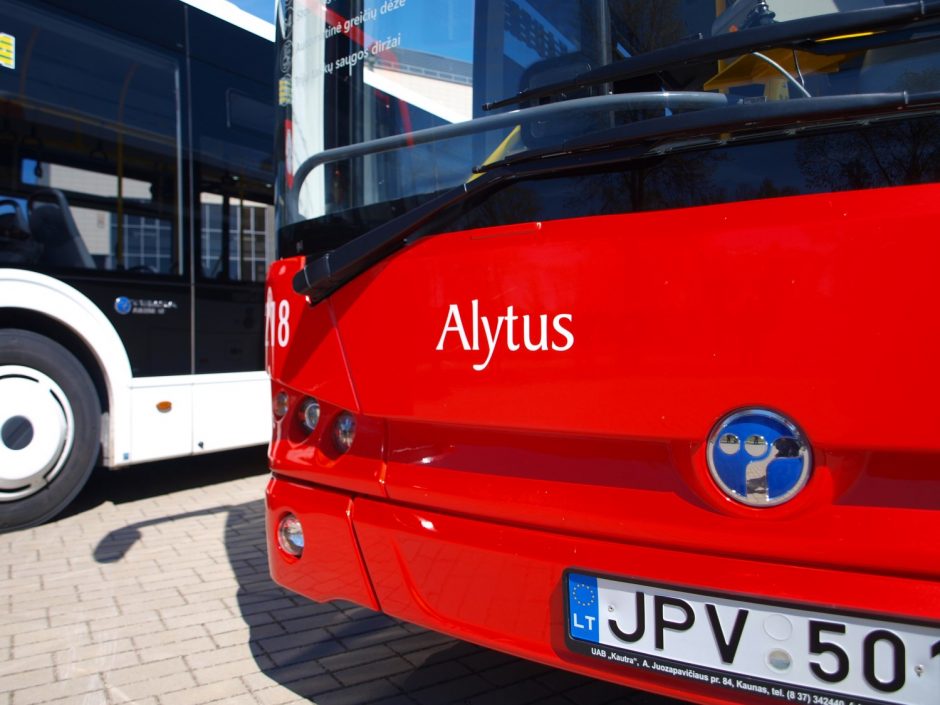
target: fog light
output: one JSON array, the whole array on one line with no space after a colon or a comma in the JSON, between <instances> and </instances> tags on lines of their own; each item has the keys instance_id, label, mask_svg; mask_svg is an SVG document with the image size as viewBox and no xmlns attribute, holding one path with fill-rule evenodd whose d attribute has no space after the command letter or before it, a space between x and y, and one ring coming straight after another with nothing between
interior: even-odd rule
<instances>
[{"instance_id":1,"label":"fog light","mask_svg":"<svg viewBox=\"0 0 940 705\"><path fill-rule=\"evenodd\" d=\"M302 403L299 411L300 417L300 422L307 431L311 432L316 429L320 416L320 407L318 401L312 398L307 398Z\"/></svg>"},{"instance_id":2,"label":"fog light","mask_svg":"<svg viewBox=\"0 0 940 705\"><path fill-rule=\"evenodd\" d=\"M296 557L300 557L303 551L304 545L304 539L302 527L299 519L294 514L287 514L280 520L277 533L278 537L278 542L281 549L288 554Z\"/></svg>"},{"instance_id":3,"label":"fog light","mask_svg":"<svg viewBox=\"0 0 940 705\"><path fill-rule=\"evenodd\" d=\"M289 396L285 391L281 391L274 397L273 406L273 413L276 418L280 419L287 413L289 404Z\"/></svg>"},{"instance_id":4,"label":"fog light","mask_svg":"<svg viewBox=\"0 0 940 705\"><path fill-rule=\"evenodd\" d=\"M339 451L344 453L350 450L354 440L356 431L356 421L354 416L348 412L344 412L338 416L334 425L333 434L334 443Z\"/></svg>"}]
</instances>

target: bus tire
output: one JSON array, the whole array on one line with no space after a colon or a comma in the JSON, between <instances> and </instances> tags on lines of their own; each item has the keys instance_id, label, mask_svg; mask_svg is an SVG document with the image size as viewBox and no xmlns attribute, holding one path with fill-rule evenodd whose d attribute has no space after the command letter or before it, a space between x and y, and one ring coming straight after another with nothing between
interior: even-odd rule
<instances>
[{"instance_id":1,"label":"bus tire","mask_svg":"<svg viewBox=\"0 0 940 705\"><path fill-rule=\"evenodd\" d=\"M101 406L90 376L75 356L58 343L44 336L25 330L7 329L0 332L0 532L25 528L45 522L57 515L74 499L86 482L98 459L100 448Z\"/></svg>"}]
</instances>

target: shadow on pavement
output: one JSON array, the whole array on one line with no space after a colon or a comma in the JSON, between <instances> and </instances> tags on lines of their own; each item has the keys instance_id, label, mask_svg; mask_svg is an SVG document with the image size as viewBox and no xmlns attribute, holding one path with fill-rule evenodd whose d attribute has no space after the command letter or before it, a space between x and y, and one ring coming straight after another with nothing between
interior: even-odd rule
<instances>
[{"instance_id":1,"label":"shadow on pavement","mask_svg":"<svg viewBox=\"0 0 940 705\"><path fill-rule=\"evenodd\" d=\"M264 501L260 499L246 503L220 506L143 521L112 531L99 542L93 555L101 563L119 563L148 526L226 513L224 540L227 557L237 582L236 600L239 613L249 629L247 646L260 672L275 683L318 705L347 705L368 703L426 705L469 703L476 705L563 705L601 704L666 705L673 701L567 673L443 636L346 602L315 603L278 587L270 578L267 563L264 522ZM155 483L148 479L146 489L137 489L133 483L109 488L107 501L128 501L188 487L191 480L184 470ZM206 479L200 464L200 482Z\"/></svg>"},{"instance_id":2,"label":"shadow on pavement","mask_svg":"<svg viewBox=\"0 0 940 705\"><path fill-rule=\"evenodd\" d=\"M267 446L261 445L204 455L185 457L135 465L119 470L109 470L100 467L96 468L86 485L76 498L58 518L64 518L86 512L108 502L118 504L160 496L172 492L212 485L254 475L262 475L268 473L267 456Z\"/></svg>"}]
</instances>

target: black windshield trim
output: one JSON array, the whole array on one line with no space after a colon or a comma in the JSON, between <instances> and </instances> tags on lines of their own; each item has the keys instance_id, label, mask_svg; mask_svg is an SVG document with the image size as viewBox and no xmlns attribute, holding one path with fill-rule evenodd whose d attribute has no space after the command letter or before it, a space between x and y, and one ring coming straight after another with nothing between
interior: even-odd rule
<instances>
[{"instance_id":1,"label":"black windshield trim","mask_svg":"<svg viewBox=\"0 0 940 705\"><path fill-rule=\"evenodd\" d=\"M378 262L408 244L409 238L461 204L517 180L599 167L617 162L624 163L657 154L650 142L661 143L669 139L713 136L717 133L768 133L774 131L841 124L877 117L893 116L909 110L921 111L940 108L939 92L911 94L907 92L825 97L727 107L635 123L590 137L571 140L557 148L526 152L479 169L479 178L454 188L328 252L310 258L293 280L294 292L308 297L312 305L319 302ZM725 139L719 135L712 142Z\"/></svg>"},{"instance_id":2,"label":"black windshield trim","mask_svg":"<svg viewBox=\"0 0 940 705\"><path fill-rule=\"evenodd\" d=\"M828 14L767 25L678 44L631 57L584 72L567 81L559 82L523 91L514 96L483 105L483 109L489 111L596 85L651 75L688 65L728 58L743 54L775 48L805 48L817 40L848 34L885 29L918 21L940 15L940 0L919 0L915 2Z\"/></svg>"}]
</instances>

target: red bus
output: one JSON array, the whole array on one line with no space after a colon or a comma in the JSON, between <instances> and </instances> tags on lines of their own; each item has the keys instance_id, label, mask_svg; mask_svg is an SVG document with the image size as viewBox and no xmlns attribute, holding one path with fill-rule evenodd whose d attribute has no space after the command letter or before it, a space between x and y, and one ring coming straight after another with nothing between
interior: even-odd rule
<instances>
[{"instance_id":1,"label":"red bus","mask_svg":"<svg viewBox=\"0 0 940 705\"><path fill-rule=\"evenodd\" d=\"M420 625L553 666L698 703L934 703L940 690L940 397L936 220L940 214L940 2L848 1L439 0L288 2L279 7L280 97L277 200L280 254L268 278L267 358L274 418L267 506L271 573L280 584L315 600L346 599Z\"/></svg>"}]
</instances>

